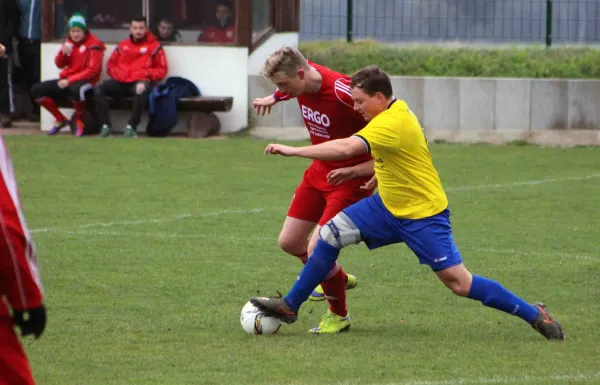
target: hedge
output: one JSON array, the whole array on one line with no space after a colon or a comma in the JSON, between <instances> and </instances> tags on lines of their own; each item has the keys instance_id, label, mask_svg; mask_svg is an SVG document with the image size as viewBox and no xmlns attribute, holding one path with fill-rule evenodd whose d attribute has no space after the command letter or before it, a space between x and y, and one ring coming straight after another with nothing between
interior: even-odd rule
<instances>
[{"instance_id":1,"label":"hedge","mask_svg":"<svg viewBox=\"0 0 600 385\"><path fill-rule=\"evenodd\" d=\"M402 47L370 41L359 41L348 44L344 41L334 41L332 42L306 42L300 44L300 49L308 59L346 74L350 74L366 65L377 64L391 75L418 76L485 77L575 78L600 78L600 49L587 47L577 48L551 47L501 48L457 48L438 46L420 46Z\"/></svg>"}]
</instances>

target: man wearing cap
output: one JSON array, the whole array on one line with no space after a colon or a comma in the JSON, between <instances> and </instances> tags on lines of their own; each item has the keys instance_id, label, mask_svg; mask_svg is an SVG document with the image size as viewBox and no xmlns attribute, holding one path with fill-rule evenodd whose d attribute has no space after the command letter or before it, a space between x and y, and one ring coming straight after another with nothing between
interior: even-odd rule
<instances>
[{"instance_id":1,"label":"man wearing cap","mask_svg":"<svg viewBox=\"0 0 600 385\"><path fill-rule=\"evenodd\" d=\"M88 30L85 18L81 14L76 12L68 21L69 36L55 57L55 64L61 71L58 79L43 81L33 86L31 92L35 102L52 114L56 121L48 135L55 135L63 128L74 123L76 136L81 136L85 133L82 115L85 109L85 100L92 95L91 91L100 78L105 47L103 43ZM74 121L70 121L57 107L56 100L62 97L69 97L75 110Z\"/></svg>"}]
</instances>

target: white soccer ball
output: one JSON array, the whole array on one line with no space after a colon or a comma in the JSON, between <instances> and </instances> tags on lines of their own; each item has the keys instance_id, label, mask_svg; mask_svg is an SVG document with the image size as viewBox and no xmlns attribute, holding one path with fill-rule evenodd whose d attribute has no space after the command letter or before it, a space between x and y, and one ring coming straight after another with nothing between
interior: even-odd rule
<instances>
[{"instance_id":1,"label":"white soccer ball","mask_svg":"<svg viewBox=\"0 0 600 385\"><path fill-rule=\"evenodd\" d=\"M247 333L256 335L269 334L275 334L280 330L281 322L279 319L265 315L265 313L250 302L247 302L241 311L240 319L243 330Z\"/></svg>"}]
</instances>

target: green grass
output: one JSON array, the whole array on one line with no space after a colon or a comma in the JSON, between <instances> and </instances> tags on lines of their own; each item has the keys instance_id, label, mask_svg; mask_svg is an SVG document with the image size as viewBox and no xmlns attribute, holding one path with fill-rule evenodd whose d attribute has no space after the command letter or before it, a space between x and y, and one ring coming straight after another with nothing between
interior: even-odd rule
<instances>
[{"instance_id":1,"label":"green grass","mask_svg":"<svg viewBox=\"0 0 600 385\"><path fill-rule=\"evenodd\" d=\"M555 47L548 49L543 46L504 48L445 47L433 45L400 47L368 40L363 40L349 44L344 41L331 41L303 42L299 48L308 59L343 73L351 74L365 66L377 63L390 75L413 76L480 77L595 79L600 78L600 49L591 47Z\"/></svg>"},{"instance_id":2,"label":"green grass","mask_svg":"<svg viewBox=\"0 0 600 385\"><path fill-rule=\"evenodd\" d=\"M298 262L278 249L277 238L287 207L307 161L261 155L266 142L241 138L221 140L76 139L71 137L11 136L5 138L14 162L27 221L37 241L49 315L47 332L38 342L27 338L25 345L39 385L182 384L402 384L441 385L489 383L526 384L571 383L600 383L599 275L598 217L600 213L600 148L549 149L540 147L432 144L432 154L450 198L455 237L468 269L495 279L530 301L544 300L566 329L567 340L562 343L549 343L519 319L451 295L403 244L368 252L364 244L343 250L341 260L345 269L359 277L359 287L348 294L353 326L347 335L313 336L307 333L327 307L322 303L303 306L298 323L283 326L279 336L255 336L244 334L239 323L239 311L250 296L288 290L301 269Z\"/></svg>"}]
</instances>

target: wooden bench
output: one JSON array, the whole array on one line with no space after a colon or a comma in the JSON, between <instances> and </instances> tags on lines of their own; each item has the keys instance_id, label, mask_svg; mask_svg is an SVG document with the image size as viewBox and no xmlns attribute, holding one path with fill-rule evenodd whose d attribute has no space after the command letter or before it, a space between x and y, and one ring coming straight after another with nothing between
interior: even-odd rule
<instances>
[{"instance_id":1,"label":"wooden bench","mask_svg":"<svg viewBox=\"0 0 600 385\"><path fill-rule=\"evenodd\" d=\"M210 136L218 133L220 129L220 122L214 112L227 112L232 109L233 101L233 97L215 97L199 96L197 97L186 97L180 99L177 108L178 112L188 112L190 113L186 120L185 131L188 137L196 138ZM119 99L107 98L110 110L131 110L133 106L133 97ZM72 108L72 102L67 98L56 101L59 108ZM90 130L90 135L99 130L98 126ZM83 120L89 121L87 116Z\"/></svg>"}]
</instances>

